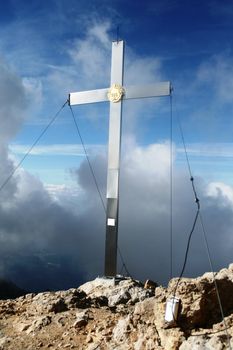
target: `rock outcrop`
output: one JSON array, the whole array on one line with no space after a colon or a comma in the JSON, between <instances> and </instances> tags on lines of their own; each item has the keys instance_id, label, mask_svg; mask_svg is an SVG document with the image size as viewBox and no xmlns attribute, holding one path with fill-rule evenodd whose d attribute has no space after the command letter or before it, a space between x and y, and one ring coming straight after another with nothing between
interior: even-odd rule
<instances>
[{"instance_id":1,"label":"rock outcrop","mask_svg":"<svg viewBox=\"0 0 233 350\"><path fill-rule=\"evenodd\" d=\"M212 349L217 350L230 349L233 345L233 264L228 269L224 269L214 275L219 293L225 318L223 323L214 281L213 274L207 273L195 279L182 278L178 284L178 279L172 279L166 288L148 282L145 286L139 282L128 278L118 280L98 278L79 287L66 291L29 294L13 300L0 301L0 349L5 350L69 349L92 350L154 350L158 349L171 350L193 350ZM164 320L166 300L174 294L182 301L176 323L168 324Z\"/></svg>"}]
</instances>

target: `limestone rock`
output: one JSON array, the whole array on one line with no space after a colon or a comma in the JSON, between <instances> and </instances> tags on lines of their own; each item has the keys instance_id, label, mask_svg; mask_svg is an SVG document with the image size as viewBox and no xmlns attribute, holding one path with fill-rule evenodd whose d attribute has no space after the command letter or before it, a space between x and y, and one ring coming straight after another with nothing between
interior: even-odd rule
<instances>
[{"instance_id":1,"label":"limestone rock","mask_svg":"<svg viewBox=\"0 0 233 350\"><path fill-rule=\"evenodd\" d=\"M129 317L123 319L119 319L119 320L116 326L114 327L113 332L113 340L117 343L123 343L124 341L124 344L127 343L128 338L127 334L130 329L129 322Z\"/></svg>"},{"instance_id":2,"label":"limestone rock","mask_svg":"<svg viewBox=\"0 0 233 350\"><path fill-rule=\"evenodd\" d=\"M44 316L36 318L28 328L26 327L24 327L24 331L25 329L27 334L33 333L39 331L44 327L49 325L51 322L51 317L49 316Z\"/></svg>"},{"instance_id":3,"label":"limestone rock","mask_svg":"<svg viewBox=\"0 0 233 350\"><path fill-rule=\"evenodd\" d=\"M214 323L219 323L221 320L221 314L213 278L213 274L207 273L201 277L194 279L183 278L177 288L177 278L170 281L167 292L169 295L173 295L175 290L177 290L176 295L182 299L182 311L180 317L179 324L183 327L191 329L201 327L205 328L212 327ZM224 313L227 316L233 312L233 269L223 269L216 274L215 277L219 292L220 297L222 301L222 305Z\"/></svg>"},{"instance_id":4,"label":"limestone rock","mask_svg":"<svg viewBox=\"0 0 233 350\"><path fill-rule=\"evenodd\" d=\"M146 289L150 289L155 290L156 287L158 286L156 282L153 281L148 279L148 281L147 279L144 285L145 290Z\"/></svg>"},{"instance_id":5,"label":"limestone rock","mask_svg":"<svg viewBox=\"0 0 233 350\"><path fill-rule=\"evenodd\" d=\"M5 337L1 337L0 340L0 350L4 350L8 343L9 344L11 340L11 338L4 336Z\"/></svg>"},{"instance_id":6,"label":"limestone rock","mask_svg":"<svg viewBox=\"0 0 233 350\"><path fill-rule=\"evenodd\" d=\"M76 328L80 328L86 326L88 322L89 316L87 311L83 311L78 313L77 313L75 322L74 322L73 326Z\"/></svg>"},{"instance_id":7,"label":"limestone rock","mask_svg":"<svg viewBox=\"0 0 233 350\"><path fill-rule=\"evenodd\" d=\"M88 282L80 287L79 289L87 294L89 298L93 299L95 298L104 297L108 299L108 306L115 306L120 304L124 304L128 302L134 304L139 301L141 301L153 295L154 295L154 290L148 289L143 289L143 284L138 281L134 280L130 278L126 278L118 281L114 281L114 279L102 278L96 278L94 281Z\"/></svg>"},{"instance_id":8,"label":"limestone rock","mask_svg":"<svg viewBox=\"0 0 233 350\"><path fill-rule=\"evenodd\" d=\"M191 337L186 341L183 342L179 349L182 350L204 350L202 349L209 350L222 350L229 349L229 344L227 338L225 334L221 334L223 335L214 335L211 337L207 335L203 335L198 337ZM233 342L231 340L231 346L233 346Z\"/></svg>"},{"instance_id":9,"label":"limestone rock","mask_svg":"<svg viewBox=\"0 0 233 350\"><path fill-rule=\"evenodd\" d=\"M145 288L143 284L129 278L118 280L98 278L79 287L64 291L39 293L26 295L14 300L0 301L0 350L43 349L112 350L204 350L229 350L229 340L233 344L233 263L227 269L223 269L214 275L218 286L224 312L226 317L224 323L222 321L213 280L213 274L207 273L195 279L182 278L177 286L177 278L171 280L167 289L161 286ZM167 299L175 293L181 299L182 305L177 323L174 327L165 324L164 318Z\"/></svg>"},{"instance_id":10,"label":"limestone rock","mask_svg":"<svg viewBox=\"0 0 233 350\"><path fill-rule=\"evenodd\" d=\"M111 307L113 307L120 304L125 304L129 301L131 297L128 291L122 290L121 289L118 293L111 296L109 296L108 301L108 305Z\"/></svg>"},{"instance_id":11,"label":"limestone rock","mask_svg":"<svg viewBox=\"0 0 233 350\"><path fill-rule=\"evenodd\" d=\"M90 306L90 302L87 298L87 296L85 292L77 289L72 289L69 294L65 296L65 304L66 304L68 308L86 308Z\"/></svg>"},{"instance_id":12,"label":"limestone rock","mask_svg":"<svg viewBox=\"0 0 233 350\"><path fill-rule=\"evenodd\" d=\"M57 313L63 312L68 310L68 308L63 298L58 298L57 300L53 301L53 302L49 308L48 306L48 312L52 312Z\"/></svg>"}]
</instances>

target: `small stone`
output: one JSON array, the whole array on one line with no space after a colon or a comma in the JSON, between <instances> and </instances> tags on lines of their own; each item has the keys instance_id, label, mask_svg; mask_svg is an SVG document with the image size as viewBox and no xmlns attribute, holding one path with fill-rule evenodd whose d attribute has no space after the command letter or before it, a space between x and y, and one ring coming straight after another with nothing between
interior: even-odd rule
<instances>
[{"instance_id":1,"label":"small stone","mask_svg":"<svg viewBox=\"0 0 233 350\"><path fill-rule=\"evenodd\" d=\"M105 328L101 325L102 326L99 326L97 330L98 332L102 332L104 329Z\"/></svg>"},{"instance_id":2,"label":"small stone","mask_svg":"<svg viewBox=\"0 0 233 350\"><path fill-rule=\"evenodd\" d=\"M51 317L49 316L43 316L35 319L30 326L26 331L27 334L33 333L33 332L41 330L44 327L50 324L51 322Z\"/></svg>"},{"instance_id":3,"label":"small stone","mask_svg":"<svg viewBox=\"0 0 233 350\"><path fill-rule=\"evenodd\" d=\"M62 326L65 326L66 322L66 318L64 317L60 317L57 319L57 323Z\"/></svg>"},{"instance_id":4,"label":"small stone","mask_svg":"<svg viewBox=\"0 0 233 350\"><path fill-rule=\"evenodd\" d=\"M115 327L114 326L113 333L113 339L117 342L122 342L126 341L128 332L130 330L128 329L129 323L129 317L128 317L124 319L120 319Z\"/></svg>"},{"instance_id":5,"label":"small stone","mask_svg":"<svg viewBox=\"0 0 233 350\"><path fill-rule=\"evenodd\" d=\"M80 320L76 320L73 325L73 327L77 328L81 328L87 325L87 323L88 323L86 319L78 319Z\"/></svg>"},{"instance_id":6,"label":"small stone","mask_svg":"<svg viewBox=\"0 0 233 350\"><path fill-rule=\"evenodd\" d=\"M101 296L97 297L91 299L91 304L95 307L100 307L107 306L108 304L108 298L105 296Z\"/></svg>"},{"instance_id":7,"label":"small stone","mask_svg":"<svg viewBox=\"0 0 233 350\"><path fill-rule=\"evenodd\" d=\"M3 336L5 337L0 338L0 348L1 350L5 349L5 344L10 343L11 339L9 337Z\"/></svg>"},{"instance_id":8,"label":"small stone","mask_svg":"<svg viewBox=\"0 0 233 350\"><path fill-rule=\"evenodd\" d=\"M80 290L74 290L71 295L67 296L65 300L66 304L70 307L68 308L86 308L90 306L91 302L89 298L87 298L87 296L85 292Z\"/></svg>"},{"instance_id":9,"label":"small stone","mask_svg":"<svg viewBox=\"0 0 233 350\"><path fill-rule=\"evenodd\" d=\"M87 343L89 343L93 342L93 337L89 334L88 333L86 340Z\"/></svg>"},{"instance_id":10,"label":"small stone","mask_svg":"<svg viewBox=\"0 0 233 350\"><path fill-rule=\"evenodd\" d=\"M17 325L16 328L19 332L23 332L27 330L30 326L30 324L20 323L22 324Z\"/></svg>"},{"instance_id":11,"label":"small stone","mask_svg":"<svg viewBox=\"0 0 233 350\"><path fill-rule=\"evenodd\" d=\"M157 288L157 283L149 279L147 280L146 281L144 287L146 289L151 289L155 290L156 286Z\"/></svg>"},{"instance_id":12,"label":"small stone","mask_svg":"<svg viewBox=\"0 0 233 350\"><path fill-rule=\"evenodd\" d=\"M74 321L73 327L77 328L81 328L87 325L89 317L87 311L82 312L78 313L77 312L75 323Z\"/></svg>"},{"instance_id":13,"label":"small stone","mask_svg":"<svg viewBox=\"0 0 233 350\"><path fill-rule=\"evenodd\" d=\"M63 298L61 298L59 299L52 304L48 311L51 312L58 313L63 312L68 310L68 308Z\"/></svg>"},{"instance_id":14,"label":"small stone","mask_svg":"<svg viewBox=\"0 0 233 350\"><path fill-rule=\"evenodd\" d=\"M131 297L128 291L122 290L123 291L119 291L119 293L111 296L108 299L108 305L111 307L113 307L120 304L125 304L129 301Z\"/></svg>"}]
</instances>

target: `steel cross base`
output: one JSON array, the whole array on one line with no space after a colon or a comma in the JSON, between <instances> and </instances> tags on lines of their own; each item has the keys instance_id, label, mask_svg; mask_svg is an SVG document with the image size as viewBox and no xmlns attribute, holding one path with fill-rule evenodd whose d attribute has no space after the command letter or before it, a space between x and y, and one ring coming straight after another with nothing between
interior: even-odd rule
<instances>
[{"instance_id":1,"label":"steel cross base","mask_svg":"<svg viewBox=\"0 0 233 350\"><path fill-rule=\"evenodd\" d=\"M130 277L126 277L122 275L118 275L114 276L105 276L99 277L97 278L103 281L103 285L104 284L109 282L112 285L118 285L121 281L132 280L132 278Z\"/></svg>"}]
</instances>

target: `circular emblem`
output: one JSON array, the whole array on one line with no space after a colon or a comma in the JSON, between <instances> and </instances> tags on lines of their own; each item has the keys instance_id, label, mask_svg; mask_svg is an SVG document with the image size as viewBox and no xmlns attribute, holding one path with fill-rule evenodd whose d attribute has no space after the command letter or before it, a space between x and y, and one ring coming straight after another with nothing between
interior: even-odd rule
<instances>
[{"instance_id":1,"label":"circular emblem","mask_svg":"<svg viewBox=\"0 0 233 350\"><path fill-rule=\"evenodd\" d=\"M113 84L109 90L107 95L109 100L110 101L115 103L120 101L121 100L123 95L124 95L124 89L121 85L117 84Z\"/></svg>"}]
</instances>

